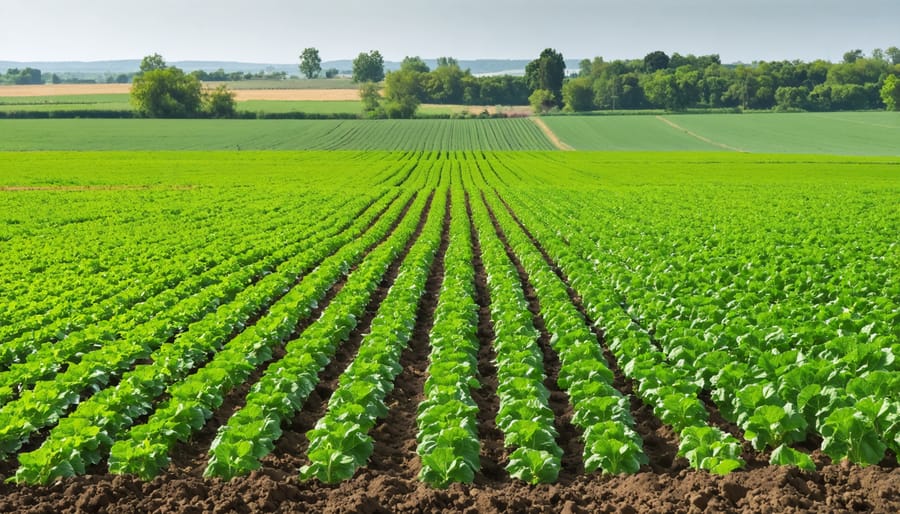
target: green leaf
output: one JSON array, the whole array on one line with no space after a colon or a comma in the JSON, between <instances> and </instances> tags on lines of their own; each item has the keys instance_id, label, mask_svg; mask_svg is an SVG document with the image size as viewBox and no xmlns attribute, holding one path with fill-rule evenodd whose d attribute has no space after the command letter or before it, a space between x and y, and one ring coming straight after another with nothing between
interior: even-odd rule
<instances>
[{"instance_id":1,"label":"green leaf","mask_svg":"<svg viewBox=\"0 0 900 514\"><path fill-rule=\"evenodd\" d=\"M560 468L560 458L546 451L529 448L518 448L510 455L510 459L506 468L510 476L534 485L540 483L552 483L557 479Z\"/></svg>"},{"instance_id":2,"label":"green leaf","mask_svg":"<svg viewBox=\"0 0 900 514\"><path fill-rule=\"evenodd\" d=\"M772 452L770 462L772 465L793 466L806 471L816 471L816 466L809 455L782 444Z\"/></svg>"},{"instance_id":3,"label":"green leaf","mask_svg":"<svg viewBox=\"0 0 900 514\"><path fill-rule=\"evenodd\" d=\"M822 450L835 462L847 459L854 463L864 466L878 463L883 459L886 446L878 436L872 421L854 407L843 407L834 410L825 420L821 428L821 433L823 437Z\"/></svg>"},{"instance_id":4,"label":"green leaf","mask_svg":"<svg viewBox=\"0 0 900 514\"><path fill-rule=\"evenodd\" d=\"M420 472L420 479L433 486L442 489L447 487L452 483L470 483L474 482L475 471L463 457L457 455L453 448L445 447L440 447L421 457L422 463L422 468Z\"/></svg>"}]
</instances>

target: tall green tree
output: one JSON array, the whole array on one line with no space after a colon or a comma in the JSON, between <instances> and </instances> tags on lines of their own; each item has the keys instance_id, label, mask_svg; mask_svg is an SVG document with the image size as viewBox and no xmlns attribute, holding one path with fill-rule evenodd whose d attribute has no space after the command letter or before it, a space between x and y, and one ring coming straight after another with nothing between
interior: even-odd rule
<instances>
[{"instance_id":1,"label":"tall green tree","mask_svg":"<svg viewBox=\"0 0 900 514\"><path fill-rule=\"evenodd\" d=\"M421 72L403 69L387 73L385 81L385 96L384 111L388 118L411 118L415 113L419 105L422 94L421 79L425 75Z\"/></svg>"},{"instance_id":2,"label":"tall green tree","mask_svg":"<svg viewBox=\"0 0 900 514\"><path fill-rule=\"evenodd\" d=\"M443 56L437 58L437 68L446 67L459 67L458 60L452 57Z\"/></svg>"},{"instance_id":3,"label":"tall green tree","mask_svg":"<svg viewBox=\"0 0 900 514\"><path fill-rule=\"evenodd\" d=\"M562 95L566 110L576 112L593 110L594 90L593 92L591 81L589 77L580 77L572 79L565 83L562 89Z\"/></svg>"},{"instance_id":4,"label":"tall green tree","mask_svg":"<svg viewBox=\"0 0 900 514\"><path fill-rule=\"evenodd\" d=\"M384 59L378 50L373 50L368 53L360 53L357 58L353 60L352 78L354 82L379 82L384 80Z\"/></svg>"},{"instance_id":5,"label":"tall green tree","mask_svg":"<svg viewBox=\"0 0 900 514\"><path fill-rule=\"evenodd\" d=\"M900 48L895 46L891 46L884 51L885 55L889 59L891 64L896 65L900 64Z\"/></svg>"},{"instance_id":6,"label":"tall green tree","mask_svg":"<svg viewBox=\"0 0 900 514\"><path fill-rule=\"evenodd\" d=\"M449 58L440 58L438 67L427 75L424 79L424 93L429 99L435 103L446 104L458 104L464 102L463 80L468 72L464 72L456 63L455 59ZM440 64L442 59L444 59L443 64Z\"/></svg>"},{"instance_id":7,"label":"tall green tree","mask_svg":"<svg viewBox=\"0 0 900 514\"><path fill-rule=\"evenodd\" d=\"M552 93L558 105L562 97L562 87L565 76L565 70L566 66L562 54L551 48L548 48L542 51L538 58L528 63L525 72L526 78L532 90L545 90Z\"/></svg>"},{"instance_id":8,"label":"tall green tree","mask_svg":"<svg viewBox=\"0 0 900 514\"><path fill-rule=\"evenodd\" d=\"M900 79L895 75L889 75L885 80L884 84L880 91L881 98L885 105L887 110L894 111L900 110Z\"/></svg>"},{"instance_id":9,"label":"tall green tree","mask_svg":"<svg viewBox=\"0 0 900 514\"><path fill-rule=\"evenodd\" d=\"M649 53L643 58L645 70L648 73L653 73L659 70L669 68L670 58L665 52L657 50Z\"/></svg>"},{"instance_id":10,"label":"tall green tree","mask_svg":"<svg viewBox=\"0 0 900 514\"><path fill-rule=\"evenodd\" d=\"M427 73L431 70L426 63L418 56L406 56L401 63L401 70L405 71L409 71L423 73Z\"/></svg>"},{"instance_id":11,"label":"tall green tree","mask_svg":"<svg viewBox=\"0 0 900 514\"><path fill-rule=\"evenodd\" d=\"M208 116L214 118L228 118L233 117L236 113L236 104L234 92L229 91L225 84L220 84L217 88L211 91L204 92L202 95L202 111Z\"/></svg>"},{"instance_id":12,"label":"tall green tree","mask_svg":"<svg viewBox=\"0 0 900 514\"><path fill-rule=\"evenodd\" d=\"M843 56L843 62L846 64L852 64L858 60L863 58L863 53L861 49L855 49L844 53Z\"/></svg>"},{"instance_id":13,"label":"tall green tree","mask_svg":"<svg viewBox=\"0 0 900 514\"><path fill-rule=\"evenodd\" d=\"M308 80L316 77L322 72L321 64L321 60L318 49L310 47L303 50L300 56L300 63L299 67L301 72L305 75Z\"/></svg>"},{"instance_id":14,"label":"tall green tree","mask_svg":"<svg viewBox=\"0 0 900 514\"><path fill-rule=\"evenodd\" d=\"M140 64L140 72L144 73L156 70L161 70L167 68L166 62L160 54L154 53L143 58Z\"/></svg>"},{"instance_id":15,"label":"tall green tree","mask_svg":"<svg viewBox=\"0 0 900 514\"><path fill-rule=\"evenodd\" d=\"M201 111L201 83L195 76L186 74L181 69L174 67L168 67L163 69L156 69L139 74L134 79L131 91L131 102L134 109L140 116L154 118L175 118L196 117Z\"/></svg>"},{"instance_id":16,"label":"tall green tree","mask_svg":"<svg viewBox=\"0 0 900 514\"><path fill-rule=\"evenodd\" d=\"M547 113L557 106L557 100L553 92L545 89L536 89L529 97L529 102L534 112L538 114Z\"/></svg>"},{"instance_id":17,"label":"tall green tree","mask_svg":"<svg viewBox=\"0 0 900 514\"><path fill-rule=\"evenodd\" d=\"M675 75L668 70L657 70L654 74L645 79L643 86L647 99L656 107L660 107L670 110L680 110L678 86Z\"/></svg>"},{"instance_id":18,"label":"tall green tree","mask_svg":"<svg viewBox=\"0 0 900 514\"><path fill-rule=\"evenodd\" d=\"M139 116L155 118L177 118L194 117L202 113L202 89L200 81L196 76L187 74L177 67L167 66L164 59L158 53L144 58L141 64L141 71L134 78L131 93L131 102L135 111Z\"/></svg>"},{"instance_id":19,"label":"tall green tree","mask_svg":"<svg viewBox=\"0 0 900 514\"><path fill-rule=\"evenodd\" d=\"M383 110L381 107L381 96L379 86L373 82L363 82L359 88L360 97L363 104L363 111L366 116L371 117L383 117Z\"/></svg>"}]
</instances>

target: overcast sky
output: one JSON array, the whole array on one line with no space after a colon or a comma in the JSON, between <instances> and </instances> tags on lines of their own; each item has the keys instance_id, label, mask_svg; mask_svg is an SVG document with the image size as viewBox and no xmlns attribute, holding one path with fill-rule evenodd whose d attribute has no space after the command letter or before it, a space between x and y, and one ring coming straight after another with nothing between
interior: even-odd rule
<instances>
[{"instance_id":1,"label":"overcast sky","mask_svg":"<svg viewBox=\"0 0 900 514\"><path fill-rule=\"evenodd\" d=\"M554 47L567 58L602 56L606 59L642 57L651 50L699 54L718 53L724 62L821 58L838 61L846 50L860 48L868 55L873 49L900 45L900 0L453 0L437 2L429 0L252 0L0 0L0 60L41 61L135 59L158 51L168 60L222 60L293 64L303 47L317 47L323 60L354 58L359 52L378 49L387 60L399 60L408 54L431 58L446 55L462 59L487 58L535 58L543 48Z\"/></svg>"}]
</instances>

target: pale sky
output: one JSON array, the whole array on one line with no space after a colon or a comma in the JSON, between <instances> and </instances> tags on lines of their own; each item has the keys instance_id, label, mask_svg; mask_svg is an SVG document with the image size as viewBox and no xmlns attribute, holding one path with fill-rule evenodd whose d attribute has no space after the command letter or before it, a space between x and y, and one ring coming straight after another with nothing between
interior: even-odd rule
<instances>
[{"instance_id":1,"label":"pale sky","mask_svg":"<svg viewBox=\"0 0 900 514\"><path fill-rule=\"evenodd\" d=\"M454 0L437 2L429 0L252 0L0 0L0 61L46 61L134 59L157 52L169 60L210 60L278 63L296 63L300 51L307 46L317 47L323 60L352 59L360 52L377 48L387 60L399 60L408 54L431 58L447 55L462 59L489 58L531 59L547 47L555 48L567 58L602 56L606 59L639 58L656 49L669 53L720 54L723 62L821 58L838 61L845 51L858 48L869 55L873 49L900 45L900 0L565 0Z\"/></svg>"}]
</instances>

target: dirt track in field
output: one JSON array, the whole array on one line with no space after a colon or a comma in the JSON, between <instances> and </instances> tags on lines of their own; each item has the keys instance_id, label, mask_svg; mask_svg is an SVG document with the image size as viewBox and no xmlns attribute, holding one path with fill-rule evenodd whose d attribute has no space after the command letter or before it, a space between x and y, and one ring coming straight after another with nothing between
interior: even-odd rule
<instances>
[{"instance_id":1,"label":"dirt track in field","mask_svg":"<svg viewBox=\"0 0 900 514\"><path fill-rule=\"evenodd\" d=\"M530 119L536 124L548 138L554 146L560 150L567 151L572 151L576 149L561 140L543 120L533 115Z\"/></svg>"}]
</instances>

